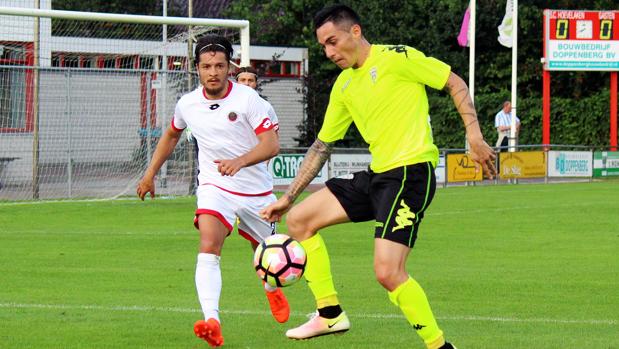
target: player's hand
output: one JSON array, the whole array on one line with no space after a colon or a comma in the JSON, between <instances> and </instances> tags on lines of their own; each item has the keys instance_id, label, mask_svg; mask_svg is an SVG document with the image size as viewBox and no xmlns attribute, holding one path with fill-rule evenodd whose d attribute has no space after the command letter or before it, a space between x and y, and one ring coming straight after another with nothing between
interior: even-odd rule
<instances>
[{"instance_id":1,"label":"player's hand","mask_svg":"<svg viewBox=\"0 0 619 349\"><path fill-rule=\"evenodd\" d=\"M469 143L470 147L469 155L472 160L479 165L481 165L483 172L488 178L493 179L497 173L495 165L496 155L495 151L481 138L475 139L469 139Z\"/></svg>"},{"instance_id":2,"label":"player's hand","mask_svg":"<svg viewBox=\"0 0 619 349\"><path fill-rule=\"evenodd\" d=\"M262 210L260 212L261 217L265 220L269 222L280 222L284 214L291 208L292 204L288 198L282 195L276 202L274 202Z\"/></svg>"},{"instance_id":3,"label":"player's hand","mask_svg":"<svg viewBox=\"0 0 619 349\"><path fill-rule=\"evenodd\" d=\"M155 187L154 180L151 178L142 178L138 184L137 186L137 190L136 191L139 198L143 201L146 195L146 194L150 192L150 195L151 199L155 199Z\"/></svg>"},{"instance_id":4,"label":"player's hand","mask_svg":"<svg viewBox=\"0 0 619 349\"><path fill-rule=\"evenodd\" d=\"M244 161L239 158L233 159L219 159L214 161L218 166L218 172L223 176L233 176L242 169L246 165Z\"/></svg>"}]
</instances>

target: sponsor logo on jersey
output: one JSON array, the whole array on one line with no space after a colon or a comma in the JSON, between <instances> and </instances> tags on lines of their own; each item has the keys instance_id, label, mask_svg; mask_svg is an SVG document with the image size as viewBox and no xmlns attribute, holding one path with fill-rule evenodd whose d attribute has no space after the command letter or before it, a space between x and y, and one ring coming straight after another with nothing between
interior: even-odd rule
<instances>
[{"instance_id":1,"label":"sponsor logo on jersey","mask_svg":"<svg viewBox=\"0 0 619 349\"><path fill-rule=\"evenodd\" d=\"M216 103L215 104L211 104L209 107L210 110L215 110L220 107L220 105Z\"/></svg>"}]
</instances>

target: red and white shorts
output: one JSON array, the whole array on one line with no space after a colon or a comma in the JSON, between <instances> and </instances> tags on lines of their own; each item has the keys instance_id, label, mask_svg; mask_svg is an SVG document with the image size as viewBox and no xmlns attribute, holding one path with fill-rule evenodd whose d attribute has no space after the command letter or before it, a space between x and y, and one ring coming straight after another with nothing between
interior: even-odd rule
<instances>
[{"instance_id":1,"label":"red and white shorts","mask_svg":"<svg viewBox=\"0 0 619 349\"><path fill-rule=\"evenodd\" d=\"M275 223L271 223L264 220L260 217L259 212L270 204L276 201L276 196L271 193L259 196L249 196L241 194L234 194L226 191L213 185L202 185L197 188L196 194L197 200L197 207L194 220L194 224L198 229L198 216L202 214L208 214L214 216L224 224L230 232L234 229L234 224L238 222L238 233L248 240L254 242L260 242L270 235L275 234L276 230Z\"/></svg>"}]
</instances>

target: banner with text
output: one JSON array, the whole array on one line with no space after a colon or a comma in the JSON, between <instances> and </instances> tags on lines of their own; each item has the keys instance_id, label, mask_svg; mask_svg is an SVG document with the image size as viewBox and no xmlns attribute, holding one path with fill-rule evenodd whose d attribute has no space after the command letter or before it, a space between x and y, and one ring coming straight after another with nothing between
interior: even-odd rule
<instances>
[{"instance_id":1,"label":"banner with text","mask_svg":"<svg viewBox=\"0 0 619 349\"><path fill-rule=\"evenodd\" d=\"M545 153L542 151L526 151L522 152L502 152L499 154L500 174L500 179L527 178L536 178L545 177L546 173L546 168Z\"/></svg>"},{"instance_id":2,"label":"banner with text","mask_svg":"<svg viewBox=\"0 0 619 349\"><path fill-rule=\"evenodd\" d=\"M548 177L591 177L593 173L593 160L591 151L548 151Z\"/></svg>"},{"instance_id":3,"label":"banner with text","mask_svg":"<svg viewBox=\"0 0 619 349\"><path fill-rule=\"evenodd\" d=\"M304 154L280 154L269 161L269 171L273 177L273 185L286 185L290 184L297 174L299 168L304 158ZM328 178L328 167L326 163L311 184L317 184L324 183Z\"/></svg>"},{"instance_id":4,"label":"banner with text","mask_svg":"<svg viewBox=\"0 0 619 349\"><path fill-rule=\"evenodd\" d=\"M368 169L372 158L370 154L331 154L330 161L330 173L329 178L345 176L350 174Z\"/></svg>"},{"instance_id":5,"label":"banner with text","mask_svg":"<svg viewBox=\"0 0 619 349\"><path fill-rule=\"evenodd\" d=\"M368 170L371 160L371 154L332 154L330 160L330 174L329 178L345 176L359 171ZM437 183L444 183L445 179L445 161L444 156L440 156L435 173Z\"/></svg>"},{"instance_id":6,"label":"banner with text","mask_svg":"<svg viewBox=\"0 0 619 349\"><path fill-rule=\"evenodd\" d=\"M482 168L475 163L467 154L447 154L447 178L448 182L482 181Z\"/></svg>"},{"instance_id":7,"label":"banner with text","mask_svg":"<svg viewBox=\"0 0 619 349\"><path fill-rule=\"evenodd\" d=\"M619 152L594 152L594 166L593 173L594 177L602 177L619 176Z\"/></svg>"}]
</instances>

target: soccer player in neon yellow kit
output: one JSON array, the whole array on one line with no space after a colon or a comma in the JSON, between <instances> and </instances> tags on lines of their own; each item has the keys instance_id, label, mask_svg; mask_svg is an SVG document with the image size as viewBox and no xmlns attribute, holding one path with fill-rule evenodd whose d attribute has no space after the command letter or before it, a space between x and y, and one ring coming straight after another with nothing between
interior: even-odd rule
<instances>
[{"instance_id":1,"label":"soccer player in neon yellow kit","mask_svg":"<svg viewBox=\"0 0 619 349\"><path fill-rule=\"evenodd\" d=\"M419 225L435 191L434 168L438 160L438 149L433 143L425 86L445 90L450 94L463 121L470 148L470 156L490 179L496 174L494 150L484 141L478 122L475 109L464 81L450 70L449 66L410 47L401 45L372 45L364 38L358 14L344 4L326 7L316 14L314 22L318 42L323 46L326 56L343 70L333 86L323 124L317 138L308 151L295 179L281 198L261 211L263 218L276 222L291 208L287 219L288 233L301 242L309 255L305 275L318 307L314 317L304 324L286 332L290 339L304 339L348 330L351 324L339 303L332 279L328 253L318 230L338 223L376 220L374 259L374 267L377 280L388 292L389 299L399 307L429 349L454 348L445 338L435 319L424 291L405 269L407 257L415 241ZM314 193L293 208L293 203L320 170L329 157L334 142L342 138L353 121L373 154L370 170L355 173L353 179L335 178L328 180L325 188Z\"/></svg>"}]
</instances>

